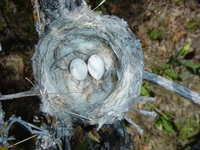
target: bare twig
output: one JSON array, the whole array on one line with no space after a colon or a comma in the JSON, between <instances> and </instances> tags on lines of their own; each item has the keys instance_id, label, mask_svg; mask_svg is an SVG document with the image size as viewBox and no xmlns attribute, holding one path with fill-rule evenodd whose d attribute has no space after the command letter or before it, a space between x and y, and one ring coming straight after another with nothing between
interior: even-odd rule
<instances>
[{"instance_id":1,"label":"bare twig","mask_svg":"<svg viewBox=\"0 0 200 150\"><path fill-rule=\"evenodd\" d=\"M94 11L103 4L106 0L103 0L100 4L93 9L93 11Z\"/></svg>"},{"instance_id":2,"label":"bare twig","mask_svg":"<svg viewBox=\"0 0 200 150\"><path fill-rule=\"evenodd\" d=\"M28 91L16 93L15 94L1 95L1 92L0 95L0 101L3 100L10 100L19 98L24 97L26 97L35 96L39 94L39 91L33 83L27 78L26 79L27 81L31 83L31 84L34 88Z\"/></svg>"},{"instance_id":3,"label":"bare twig","mask_svg":"<svg viewBox=\"0 0 200 150\"><path fill-rule=\"evenodd\" d=\"M27 141L37 136L38 135L34 135L30 137L23 140L12 145L8 146L8 148L10 148L17 145Z\"/></svg>"},{"instance_id":4,"label":"bare twig","mask_svg":"<svg viewBox=\"0 0 200 150\"><path fill-rule=\"evenodd\" d=\"M5 100L10 100L19 98L24 97L28 97L35 96L39 94L39 90L36 88L34 88L28 91L22 92L21 92L13 94L4 95L0 95L0 101Z\"/></svg>"},{"instance_id":5,"label":"bare twig","mask_svg":"<svg viewBox=\"0 0 200 150\"><path fill-rule=\"evenodd\" d=\"M143 78L143 79L153 83L166 89L167 89L192 101L195 103L200 105L200 94L192 90L181 85L170 80L163 77L147 71L144 71Z\"/></svg>"}]
</instances>

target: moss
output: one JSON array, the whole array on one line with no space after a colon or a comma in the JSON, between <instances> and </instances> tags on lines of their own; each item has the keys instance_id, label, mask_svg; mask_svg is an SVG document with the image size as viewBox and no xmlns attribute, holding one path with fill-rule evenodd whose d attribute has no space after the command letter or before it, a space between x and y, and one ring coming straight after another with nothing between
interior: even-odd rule
<instances>
[{"instance_id":1,"label":"moss","mask_svg":"<svg viewBox=\"0 0 200 150\"><path fill-rule=\"evenodd\" d=\"M150 29L147 33L150 39L155 40L161 41L162 39L161 35L157 30L156 32L153 28L151 31Z\"/></svg>"},{"instance_id":2,"label":"moss","mask_svg":"<svg viewBox=\"0 0 200 150\"><path fill-rule=\"evenodd\" d=\"M189 31L193 32L199 28L200 26L200 19L197 17L193 17L189 18L186 22L186 25L185 26Z\"/></svg>"}]
</instances>

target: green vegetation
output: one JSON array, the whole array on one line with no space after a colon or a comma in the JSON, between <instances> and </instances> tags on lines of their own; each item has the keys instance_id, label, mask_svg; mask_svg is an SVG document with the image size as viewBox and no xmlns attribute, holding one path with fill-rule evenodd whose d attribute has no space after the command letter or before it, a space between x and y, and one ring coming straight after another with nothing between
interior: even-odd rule
<instances>
[{"instance_id":1,"label":"green vegetation","mask_svg":"<svg viewBox=\"0 0 200 150\"><path fill-rule=\"evenodd\" d=\"M185 25L188 30L192 32L193 32L197 29L200 28L200 21L199 17L195 16L190 18L186 21L186 25Z\"/></svg>"},{"instance_id":2,"label":"green vegetation","mask_svg":"<svg viewBox=\"0 0 200 150\"><path fill-rule=\"evenodd\" d=\"M174 81L181 81L186 79L189 78L190 74L200 74L200 63L196 64L195 64L190 60L185 57L190 53L190 44L188 43L179 50L176 54L171 56L166 64L160 68L154 68L153 71L155 74L159 74L164 76ZM141 95L146 96L150 96L150 93L152 93L148 88L149 83L148 82L144 82L142 87L141 90ZM187 71L181 68L183 67L185 68L189 71ZM179 69L177 72L177 68Z\"/></svg>"},{"instance_id":3,"label":"green vegetation","mask_svg":"<svg viewBox=\"0 0 200 150\"><path fill-rule=\"evenodd\" d=\"M184 150L190 149L190 145L189 144L185 146L184 143L191 143L197 141L198 137L198 135L197 131L199 131L200 127L199 123L198 122L198 118L195 117L199 115L197 114L189 114L180 118L177 118L176 112L168 111L162 111L162 112L153 105L149 103L148 105L150 105L158 114L157 118L156 119L155 126L160 132L160 134L164 134L164 139L166 143L170 142L170 139L174 139L173 143L174 142L177 148L184 147ZM184 81L188 79L193 74L199 75L200 65L199 63L195 64L192 60L187 57L191 54L190 48L191 46L189 42L188 44L184 45L176 54L171 56L168 61L165 65L159 68L154 68L153 71L154 73L159 74L168 78L176 82L177 81ZM145 81L141 89L141 95L151 97L153 92L149 90L149 83Z\"/></svg>"},{"instance_id":4,"label":"green vegetation","mask_svg":"<svg viewBox=\"0 0 200 150\"><path fill-rule=\"evenodd\" d=\"M192 73L196 74L198 69L199 69L199 64L195 64L190 60L186 58L187 54L189 54L190 50L189 52L190 48L190 44L186 44L183 48L182 47L176 55L172 55L166 65L167 65L168 68L172 67L181 66L185 67Z\"/></svg>"},{"instance_id":5,"label":"green vegetation","mask_svg":"<svg viewBox=\"0 0 200 150\"><path fill-rule=\"evenodd\" d=\"M196 140L195 136L192 136L197 133L194 133L200 129L200 124L199 126L198 122L194 116L187 117L183 119L180 118L176 120L174 119L173 118L174 114L172 114L169 112L163 112L165 113L157 112L160 114L158 118L157 116L155 127L156 125L157 129L163 132L167 135L175 136L178 138L173 140L177 140L176 143L185 143L187 140L187 144L188 143L192 142Z\"/></svg>"},{"instance_id":6,"label":"green vegetation","mask_svg":"<svg viewBox=\"0 0 200 150\"><path fill-rule=\"evenodd\" d=\"M156 127L161 131L165 130L164 131L166 135L167 134L174 133L175 131L174 127L173 129L175 123L173 121L171 117L173 115L168 112L169 113L165 114L160 112L157 112L161 114L159 116L156 120Z\"/></svg>"},{"instance_id":7,"label":"green vegetation","mask_svg":"<svg viewBox=\"0 0 200 150\"><path fill-rule=\"evenodd\" d=\"M188 43L179 50L176 54L171 56L168 61L165 65L159 68L154 68L153 71L154 73L162 75L174 81L182 81L186 79L185 77L189 75L190 74L194 74L199 75L200 73L200 63L195 64L190 58L186 58L193 52L190 52L190 44Z\"/></svg>"},{"instance_id":8,"label":"green vegetation","mask_svg":"<svg viewBox=\"0 0 200 150\"><path fill-rule=\"evenodd\" d=\"M151 96L151 92L148 88L148 85L151 83L144 81L143 80L143 84L141 88L140 94L143 96L151 97L149 96Z\"/></svg>"},{"instance_id":9,"label":"green vegetation","mask_svg":"<svg viewBox=\"0 0 200 150\"><path fill-rule=\"evenodd\" d=\"M156 32L153 28L152 30L150 30L146 33L148 34L150 39L155 40L161 41L162 39L161 35L157 30Z\"/></svg>"},{"instance_id":10,"label":"green vegetation","mask_svg":"<svg viewBox=\"0 0 200 150\"><path fill-rule=\"evenodd\" d=\"M8 25L4 22L0 22L0 29L6 27Z\"/></svg>"}]
</instances>

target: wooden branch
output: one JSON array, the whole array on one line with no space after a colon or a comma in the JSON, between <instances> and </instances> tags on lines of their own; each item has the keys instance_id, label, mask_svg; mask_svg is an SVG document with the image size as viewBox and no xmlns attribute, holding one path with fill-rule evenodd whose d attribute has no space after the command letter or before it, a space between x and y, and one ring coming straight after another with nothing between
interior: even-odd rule
<instances>
[{"instance_id":1,"label":"wooden branch","mask_svg":"<svg viewBox=\"0 0 200 150\"><path fill-rule=\"evenodd\" d=\"M101 138L101 145L102 145L101 149L104 150L110 149L111 150L131 149L132 149L134 145L134 142L130 135L126 129L123 123L123 121L117 121L112 124L107 124L103 125L103 127L97 132L100 134Z\"/></svg>"},{"instance_id":2,"label":"wooden branch","mask_svg":"<svg viewBox=\"0 0 200 150\"><path fill-rule=\"evenodd\" d=\"M34 88L28 91L22 92L21 92L13 94L3 95L0 94L0 101L5 100L10 100L24 97L39 96L40 94L38 89Z\"/></svg>"},{"instance_id":3,"label":"wooden branch","mask_svg":"<svg viewBox=\"0 0 200 150\"><path fill-rule=\"evenodd\" d=\"M163 77L147 71L144 71L143 78L145 80L153 83L166 89L178 94L179 95L180 95L194 102L195 103L200 105L200 94L188 88L181 85L170 80Z\"/></svg>"}]
</instances>

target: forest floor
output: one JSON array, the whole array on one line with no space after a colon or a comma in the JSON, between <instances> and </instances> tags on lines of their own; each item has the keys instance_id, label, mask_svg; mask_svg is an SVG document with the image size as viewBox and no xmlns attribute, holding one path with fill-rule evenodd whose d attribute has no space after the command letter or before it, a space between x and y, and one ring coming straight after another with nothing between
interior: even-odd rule
<instances>
[{"instance_id":1,"label":"forest floor","mask_svg":"<svg viewBox=\"0 0 200 150\"><path fill-rule=\"evenodd\" d=\"M135 35L141 42L144 54L145 69L170 79L183 85L199 93L200 93L200 9L200 1L196 0L115 0L111 1L107 1L99 7L96 11L100 11L102 14L115 15L127 21L129 27ZM144 130L144 134L140 135L132 126L128 126L127 128L135 143L135 149L140 150L187 150L191 149L196 150L200 150L200 107L186 99L164 89L147 82L144 82L141 93L143 96L157 97L157 101L154 103L140 104L136 105L137 108L147 110L155 111L159 114L156 119L141 115L131 111L127 115L131 118ZM13 0L7 1L0 1L0 42L1 46L0 57L0 67L1 71L0 78L0 90L2 94L6 94L19 92L29 90L32 85L24 78L26 77L31 81L35 81L32 73L31 58L34 53L34 45L37 44L38 38L35 29L31 3L28 1ZM2 103L7 119L13 114L20 116L25 120L31 122L34 114L39 111L39 100L36 98L24 98L17 101L8 101ZM102 1L87 0L91 7L94 8ZM31 135L25 135L19 137L21 140ZM13 127L13 132L17 132L15 127Z\"/></svg>"}]
</instances>

